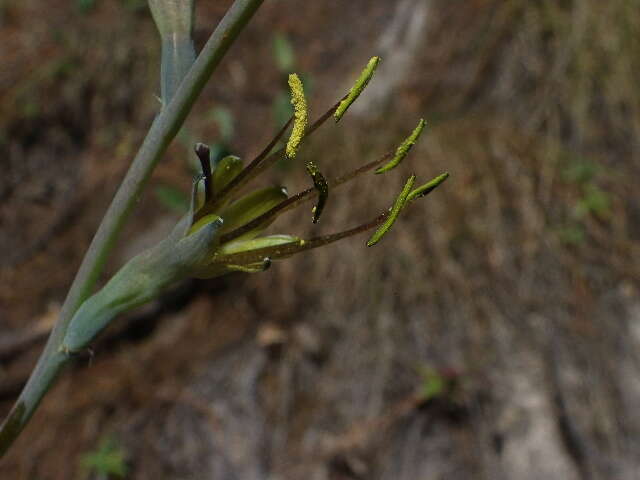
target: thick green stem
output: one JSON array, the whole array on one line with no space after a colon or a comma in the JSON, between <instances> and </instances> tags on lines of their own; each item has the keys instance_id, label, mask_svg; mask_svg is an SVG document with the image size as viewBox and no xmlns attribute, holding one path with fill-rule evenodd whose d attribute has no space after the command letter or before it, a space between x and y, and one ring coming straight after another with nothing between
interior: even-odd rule
<instances>
[{"instance_id":1,"label":"thick green stem","mask_svg":"<svg viewBox=\"0 0 640 480\"><path fill-rule=\"evenodd\" d=\"M59 349L72 316L92 291L119 233L156 165L177 133L207 81L231 45L264 0L236 0L211 36L170 102L155 119L144 141L101 223L85 256L64 303L59 319L35 368L9 415L0 428L0 456L4 455L27 423L42 399L70 357Z\"/></svg>"}]
</instances>

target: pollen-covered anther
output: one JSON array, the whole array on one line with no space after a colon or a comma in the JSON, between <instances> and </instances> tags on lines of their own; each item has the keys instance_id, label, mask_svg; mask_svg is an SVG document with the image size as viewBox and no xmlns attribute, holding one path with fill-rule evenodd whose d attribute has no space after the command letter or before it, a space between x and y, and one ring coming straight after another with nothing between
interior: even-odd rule
<instances>
[{"instance_id":1,"label":"pollen-covered anther","mask_svg":"<svg viewBox=\"0 0 640 480\"><path fill-rule=\"evenodd\" d=\"M291 103L294 108L294 120L291 134L286 146L286 154L288 158L295 158L298 148L305 134L308 118L307 104L304 92L304 88L301 80L297 74L294 73L289 75L288 82L291 93Z\"/></svg>"}]
</instances>

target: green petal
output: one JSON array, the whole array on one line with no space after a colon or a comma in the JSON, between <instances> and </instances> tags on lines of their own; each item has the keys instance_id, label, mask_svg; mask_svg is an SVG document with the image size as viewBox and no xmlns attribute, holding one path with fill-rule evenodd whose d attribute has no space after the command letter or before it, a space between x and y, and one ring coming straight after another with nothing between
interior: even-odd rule
<instances>
[{"instance_id":1,"label":"green petal","mask_svg":"<svg viewBox=\"0 0 640 480\"><path fill-rule=\"evenodd\" d=\"M230 155L221 159L217 164L213 173L213 187L214 195L218 194L243 170L243 161L237 156Z\"/></svg>"},{"instance_id":2,"label":"green petal","mask_svg":"<svg viewBox=\"0 0 640 480\"><path fill-rule=\"evenodd\" d=\"M277 205L281 202L287 199L287 191L282 187L268 187L251 193L237 201L223 210L220 214L224 221L221 233L224 234L242 226L266 212ZM260 229L265 228L267 225L260 225Z\"/></svg>"},{"instance_id":3,"label":"green petal","mask_svg":"<svg viewBox=\"0 0 640 480\"><path fill-rule=\"evenodd\" d=\"M222 245L217 252L217 254L224 255L229 255L252 250L276 246L293 242L299 242L300 239L296 237L288 235L273 235L247 240L235 241Z\"/></svg>"},{"instance_id":4,"label":"green petal","mask_svg":"<svg viewBox=\"0 0 640 480\"><path fill-rule=\"evenodd\" d=\"M416 178L413 174L407 181L402 191L396 199L390 212L385 221L371 237L367 243L368 248L379 242L386 233L390 230L406 203Z\"/></svg>"}]
</instances>

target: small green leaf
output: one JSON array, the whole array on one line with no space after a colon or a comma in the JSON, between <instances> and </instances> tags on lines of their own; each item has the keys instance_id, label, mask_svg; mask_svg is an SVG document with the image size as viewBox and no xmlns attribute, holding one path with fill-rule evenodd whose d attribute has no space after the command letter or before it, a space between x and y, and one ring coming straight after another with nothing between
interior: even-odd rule
<instances>
[{"instance_id":1,"label":"small green leaf","mask_svg":"<svg viewBox=\"0 0 640 480\"><path fill-rule=\"evenodd\" d=\"M393 158L390 162L376 170L375 173L378 174L384 173L393 169L401 163L415 144L422 133L426 124L425 120L421 118L418 124L409 137L405 139L397 149Z\"/></svg>"},{"instance_id":2,"label":"small green leaf","mask_svg":"<svg viewBox=\"0 0 640 480\"><path fill-rule=\"evenodd\" d=\"M287 199L287 191L282 187L268 187L249 194L224 209L220 214L224 222L221 232L222 235L242 226L266 212L277 205L281 202ZM258 231L265 227L262 225Z\"/></svg>"},{"instance_id":3,"label":"small green leaf","mask_svg":"<svg viewBox=\"0 0 640 480\"><path fill-rule=\"evenodd\" d=\"M101 441L100 445L96 451L87 453L81 457L81 464L83 468L89 472L102 476L113 476L123 478L127 475L127 467L125 459L125 453L123 448L117 444L113 438L107 437Z\"/></svg>"},{"instance_id":4,"label":"small green leaf","mask_svg":"<svg viewBox=\"0 0 640 480\"><path fill-rule=\"evenodd\" d=\"M424 401L430 400L440 396L444 393L447 383L441 374L432 369L426 369L424 373L422 386L421 390L421 394Z\"/></svg>"},{"instance_id":5,"label":"small green leaf","mask_svg":"<svg viewBox=\"0 0 640 480\"><path fill-rule=\"evenodd\" d=\"M313 207L312 211L313 215L312 220L314 224L318 223L320 217L326 203L329 193L329 188L328 183L315 163L310 161L306 165L307 171L312 178L315 187L318 192L318 200L317 205Z\"/></svg>"},{"instance_id":6,"label":"small green leaf","mask_svg":"<svg viewBox=\"0 0 640 480\"><path fill-rule=\"evenodd\" d=\"M367 243L367 246L370 247L378 243L382 238L392 227L406 203L416 178L413 174L407 181L402 191L398 196L389 214L384 222L372 236Z\"/></svg>"},{"instance_id":7,"label":"small green leaf","mask_svg":"<svg viewBox=\"0 0 640 480\"><path fill-rule=\"evenodd\" d=\"M583 198L578 203L575 210L577 218L583 218L590 214L594 214L602 218L606 218L610 213L611 202L610 195L595 184L586 184L583 189Z\"/></svg>"},{"instance_id":8,"label":"small green leaf","mask_svg":"<svg viewBox=\"0 0 640 480\"><path fill-rule=\"evenodd\" d=\"M348 108L352 105L366 87L373 76L381 58L376 56L371 58L364 70L363 70L353 86L348 93L347 98L340 102L340 103L334 114L335 121L338 122L346 112Z\"/></svg>"}]
</instances>

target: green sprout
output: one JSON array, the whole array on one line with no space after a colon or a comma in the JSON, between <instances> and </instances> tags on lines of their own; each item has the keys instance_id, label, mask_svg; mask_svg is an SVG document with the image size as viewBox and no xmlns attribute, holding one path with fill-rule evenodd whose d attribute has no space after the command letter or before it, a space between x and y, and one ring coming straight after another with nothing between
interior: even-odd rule
<instances>
[{"instance_id":1,"label":"green sprout","mask_svg":"<svg viewBox=\"0 0 640 480\"><path fill-rule=\"evenodd\" d=\"M123 478L127 475L127 467L125 459L125 453L122 447L111 437L106 437L100 443L96 450L85 454L81 457L81 466L85 471L96 474L105 478L111 476Z\"/></svg>"}]
</instances>

